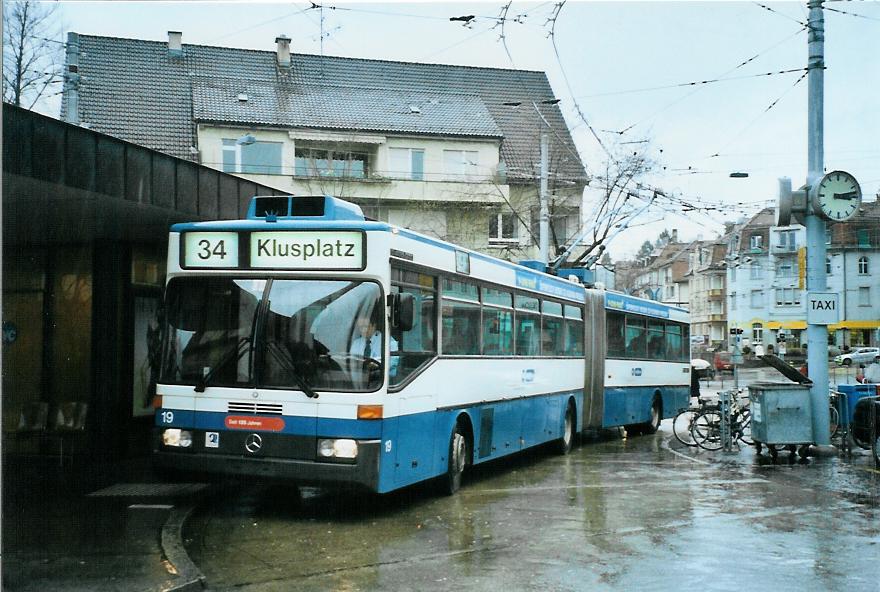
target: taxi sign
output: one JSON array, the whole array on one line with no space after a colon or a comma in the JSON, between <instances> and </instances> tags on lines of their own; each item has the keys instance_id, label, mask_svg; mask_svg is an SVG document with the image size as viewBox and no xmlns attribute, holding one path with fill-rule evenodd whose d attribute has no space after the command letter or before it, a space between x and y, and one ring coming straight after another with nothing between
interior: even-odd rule
<instances>
[{"instance_id":1,"label":"taxi sign","mask_svg":"<svg viewBox=\"0 0 880 592\"><path fill-rule=\"evenodd\" d=\"M828 325L837 323L839 320L839 311L838 294L833 292L808 292L806 301L807 313L807 323L814 325Z\"/></svg>"}]
</instances>

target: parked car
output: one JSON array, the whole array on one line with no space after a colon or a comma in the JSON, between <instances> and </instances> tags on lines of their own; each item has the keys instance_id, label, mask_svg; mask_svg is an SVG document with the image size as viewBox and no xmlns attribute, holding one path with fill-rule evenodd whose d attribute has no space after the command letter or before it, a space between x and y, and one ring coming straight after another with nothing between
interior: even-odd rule
<instances>
[{"instance_id":1,"label":"parked car","mask_svg":"<svg viewBox=\"0 0 880 592\"><path fill-rule=\"evenodd\" d=\"M691 362L692 371L700 378L714 378L715 370L712 365L708 361L701 359L692 359Z\"/></svg>"},{"instance_id":2,"label":"parked car","mask_svg":"<svg viewBox=\"0 0 880 592\"><path fill-rule=\"evenodd\" d=\"M854 363L859 364L865 364L880 361L880 348L874 347L857 347L847 353L836 356L833 360L837 363L844 366L849 366Z\"/></svg>"},{"instance_id":3,"label":"parked car","mask_svg":"<svg viewBox=\"0 0 880 592\"><path fill-rule=\"evenodd\" d=\"M733 372L733 365L731 361L730 354L729 352L716 352L713 360L713 364L715 371L719 372L726 371Z\"/></svg>"}]
</instances>

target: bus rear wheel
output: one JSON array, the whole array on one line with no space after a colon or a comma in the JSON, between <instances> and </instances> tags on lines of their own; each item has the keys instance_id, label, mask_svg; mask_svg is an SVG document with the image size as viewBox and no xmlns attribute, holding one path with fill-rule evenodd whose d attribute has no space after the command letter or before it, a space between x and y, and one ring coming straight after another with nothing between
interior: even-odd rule
<instances>
[{"instance_id":1,"label":"bus rear wheel","mask_svg":"<svg viewBox=\"0 0 880 592\"><path fill-rule=\"evenodd\" d=\"M467 440L459 424L456 425L451 434L449 447L447 472L442 479L442 492L447 495L453 495L460 489L464 472L468 457L468 445Z\"/></svg>"},{"instance_id":2,"label":"bus rear wheel","mask_svg":"<svg viewBox=\"0 0 880 592\"><path fill-rule=\"evenodd\" d=\"M656 396L652 402L650 413L650 418L648 421L641 425L641 431L645 434L652 434L656 433L660 425L662 417L662 403L659 397Z\"/></svg>"},{"instance_id":3,"label":"bus rear wheel","mask_svg":"<svg viewBox=\"0 0 880 592\"><path fill-rule=\"evenodd\" d=\"M556 441L556 450L559 455L568 455L572 449L575 435L575 416L573 403L569 402L566 409L563 424L563 430L562 437Z\"/></svg>"}]
</instances>

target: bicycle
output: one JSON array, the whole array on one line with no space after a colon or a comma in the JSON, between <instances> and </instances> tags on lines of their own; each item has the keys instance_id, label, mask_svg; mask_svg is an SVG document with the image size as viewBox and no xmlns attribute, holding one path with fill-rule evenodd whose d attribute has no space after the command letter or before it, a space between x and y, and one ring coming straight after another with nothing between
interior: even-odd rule
<instances>
[{"instance_id":1,"label":"bicycle","mask_svg":"<svg viewBox=\"0 0 880 592\"><path fill-rule=\"evenodd\" d=\"M673 433L677 440L686 446L693 447L697 447L697 444L693 437L692 432L693 422L696 416L704 410L712 408L717 408L717 404L703 399L697 399L697 405L683 409L676 414L673 420Z\"/></svg>"},{"instance_id":2,"label":"bicycle","mask_svg":"<svg viewBox=\"0 0 880 592\"><path fill-rule=\"evenodd\" d=\"M720 405L706 408L696 414L692 422L691 433L693 439L699 447L708 450L720 450L724 444L722 437L722 423L723 419ZM753 445L754 443L751 437L751 417L747 398L742 397L742 389L735 392L730 405L729 414L729 421L731 441L735 443L740 442L747 445Z\"/></svg>"}]
</instances>

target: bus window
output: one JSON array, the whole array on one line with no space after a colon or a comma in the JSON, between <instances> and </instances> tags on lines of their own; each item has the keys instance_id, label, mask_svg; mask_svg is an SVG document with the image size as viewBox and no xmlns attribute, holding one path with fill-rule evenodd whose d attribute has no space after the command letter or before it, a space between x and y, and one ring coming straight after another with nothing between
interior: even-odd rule
<instances>
[{"instance_id":1,"label":"bus window","mask_svg":"<svg viewBox=\"0 0 880 592\"><path fill-rule=\"evenodd\" d=\"M531 314L517 310L516 313L516 337L515 352L517 356L535 356L539 354L540 346L540 316L536 314Z\"/></svg>"},{"instance_id":2,"label":"bus window","mask_svg":"<svg viewBox=\"0 0 880 592\"><path fill-rule=\"evenodd\" d=\"M691 357L690 346L690 342L689 325L681 325L682 331L682 343L680 353L679 361L688 362Z\"/></svg>"},{"instance_id":3,"label":"bus window","mask_svg":"<svg viewBox=\"0 0 880 592\"><path fill-rule=\"evenodd\" d=\"M666 348L665 359L669 361L677 361L681 360L682 340L682 326L677 324L667 323L666 326Z\"/></svg>"},{"instance_id":4,"label":"bus window","mask_svg":"<svg viewBox=\"0 0 880 592\"><path fill-rule=\"evenodd\" d=\"M480 351L480 305L476 304L461 302L444 298L442 302L442 349L444 355L478 355Z\"/></svg>"},{"instance_id":5,"label":"bus window","mask_svg":"<svg viewBox=\"0 0 880 592\"><path fill-rule=\"evenodd\" d=\"M664 324L661 320L651 319L648 321L647 344L647 358L654 360L663 360L666 356L666 351L667 347L664 332Z\"/></svg>"},{"instance_id":6,"label":"bus window","mask_svg":"<svg viewBox=\"0 0 880 592\"><path fill-rule=\"evenodd\" d=\"M625 357L625 334L624 315L616 312L608 312L606 317L607 333L607 357L612 358L621 358Z\"/></svg>"},{"instance_id":7,"label":"bus window","mask_svg":"<svg viewBox=\"0 0 880 592\"><path fill-rule=\"evenodd\" d=\"M566 305L565 308L565 335L563 355L575 357L583 355L584 351L584 326L582 318L582 308Z\"/></svg>"},{"instance_id":8,"label":"bus window","mask_svg":"<svg viewBox=\"0 0 880 592\"><path fill-rule=\"evenodd\" d=\"M392 329L392 338L390 342L389 382L392 387L403 382L425 362L436 356L435 323L436 281L434 277L414 272L406 272L410 277L403 278L416 285L392 286L392 293L402 292L412 294L414 299L414 317L412 329L404 332L397 329Z\"/></svg>"},{"instance_id":9,"label":"bus window","mask_svg":"<svg viewBox=\"0 0 880 592\"><path fill-rule=\"evenodd\" d=\"M563 318L548 316L542 316L542 349L541 354L544 356L555 356L564 355L563 336Z\"/></svg>"},{"instance_id":10,"label":"bus window","mask_svg":"<svg viewBox=\"0 0 880 592\"><path fill-rule=\"evenodd\" d=\"M541 331L539 311L539 300L532 297L516 294L514 299L516 311L515 316L516 331L515 354L519 356L539 356L540 349Z\"/></svg>"},{"instance_id":11,"label":"bus window","mask_svg":"<svg viewBox=\"0 0 880 592\"><path fill-rule=\"evenodd\" d=\"M642 359L647 359L646 330L646 320L643 318L628 316L626 319L626 340L625 353L627 358Z\"/></svg>"},{"instance_id":12,"label":"bus window","mask_svg":"<svg viewBox=\"0 0 880 592\"><path fill-rule=\"evenodd\" d=\"M513 355L513 315L512 311L487 307L483 307L483 355L489 355L506 356Z\"/></svg>"},{"instance_id":13,"label":"bus window","mask_svg":"<svg viewBox=\"0 0 880 592\"><path fill-rule=\"evenodd\" d=\"M553 356L564 355L563 328L563 322L562 315L563 309L562 304L556 302L546 301L542 301L542 308L543 312L542 321L542 344L541 355L546 356Z\"/></svg>"},{"instance_id":14,"label":"bus window","mask_svg":"<svg viewBox=\"0 0 880 592\"><path fill-rule=\"evenodd\" d=\"M250 363L255 318L266 280L188 277L173 279L168 286L166 296L167 305L168 341L162 375L162 381L174 383L192 383L199 380L226 386L249 384L252 380Z\"/></svg>"},{"instance_id":15,"label":"bus window","mask_svg":"<svg viewBox=\"0 0 880 592\"><path fill-rule=\"evenodd\" d=\"M300 280L276 280L271 287L262 356L263 364L260 384L270 387L295 389L304 378L314 390L373 391L382 383L381 365L384 357L384 341L385 309L378 284L371 282ZM364 334L365 326L371 335Z\"/></svg>"},{"instance_id":16,"label":"bus window","mask_svg":"<svg viewBox=\"0 0 880 592\"><path fill-rule=\"evenodd\" d=\"M443 278L442 284L444 297L452 297L460 299L479 302L479 291L477 286L473 284L458 281L447 278Z\"/></svg>"}]
</instances>

